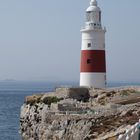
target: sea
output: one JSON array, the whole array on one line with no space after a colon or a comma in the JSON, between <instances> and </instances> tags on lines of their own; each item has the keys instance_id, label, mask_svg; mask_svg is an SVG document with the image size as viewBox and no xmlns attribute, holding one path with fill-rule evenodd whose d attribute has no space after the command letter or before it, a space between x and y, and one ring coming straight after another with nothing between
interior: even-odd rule
<instances>
[{"instance_id":1,"label":"sea","mask_svg":"<svg viewBox=\"0 0 140 140\"><path fill-rule=\"evenodd\" d=\"M0 140L21 140L21 138L19 132L19 124L20 108L21 106L24 102L25 96L29 95L36 94L44 93L53 91L58 87L69 87L73 86L74 87L78 86L78 82L35 82L19 81L1 81L0 84ZM136 85L140 86L140 83L123 83L119 82L121 83L110 83L109 82L108 87L118 87L123 86Z\"/></svg>"}]
</instances>

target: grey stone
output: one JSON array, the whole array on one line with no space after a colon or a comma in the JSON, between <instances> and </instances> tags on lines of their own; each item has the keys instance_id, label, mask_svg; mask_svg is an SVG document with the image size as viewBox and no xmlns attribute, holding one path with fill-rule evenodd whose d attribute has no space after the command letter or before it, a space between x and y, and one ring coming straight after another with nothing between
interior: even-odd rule
<instances>
[{"instance_id":1,"label":"grey stone","mask_svg":"<svg viewBox=\"0 0 140 140\"><path fill-rule=\"evenodd\" d=\"M140 117L140 103L138 102L134 104L120 105L115 104L110 101L113 96L114 98L122 94L122 91L125 90L130 94L135 90L130 89L119 89L115 90L111 89L111 91L107 90L92 90L84 88L62 88L58 89L56 93L52 93L53 95L52 97L56 96L59 98L65 98L57 103L52 103L50 106L42 102L42 99L51 96L46 94L41 96L40 102L36 101L32 104L32 103L27 104L27 103L23 104L21 108L20 121L20 131L22 140L79 140L94 139L101 140L109 138L113 138L117 136L121 133L124 133L125 129L130 127L138 121ZM89 90L91 96L96 94L97 96L92 99L89 95ZM100 102L104 102L105 104L101 106ZM59 108L59 105L62 105L63 108ZM110 92L111 96L106 93ZM95 93L93 95L91 92ZM87 102L82 102L85 101Z\"/></svg>"}]
</instances>

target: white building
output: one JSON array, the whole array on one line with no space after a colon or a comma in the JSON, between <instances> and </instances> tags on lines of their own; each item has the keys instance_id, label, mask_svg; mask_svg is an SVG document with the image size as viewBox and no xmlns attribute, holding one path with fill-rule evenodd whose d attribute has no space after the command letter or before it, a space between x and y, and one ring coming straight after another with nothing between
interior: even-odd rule
<instances>
[{"instance_id":1,"label":"white building","mask_svg":"<svg viewBox=\"0 0 140 140\"><path fill-rule=\"evenodd\" d=\"M99 8L96 0L91 0L90 5L87 9L86 12L86 20L85 27L81 30L82 34L82 40L81 57L81 61L80 80L80 86L84 86L98 88L105 88L106 84L106 71L105 52L105 31L106 33L105 27L103 30L101 23L101 12L100 8Z\"/></svg>"}]
</instances>

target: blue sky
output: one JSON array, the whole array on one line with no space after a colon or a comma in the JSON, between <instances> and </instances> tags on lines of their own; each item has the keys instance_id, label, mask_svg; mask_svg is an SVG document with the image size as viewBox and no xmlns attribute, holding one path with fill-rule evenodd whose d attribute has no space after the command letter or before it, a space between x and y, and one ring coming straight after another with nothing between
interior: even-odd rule
<instances>
[{"instance_id":1,"label":"blue sky","mask_svg":"<svg viewBox=\"0 0 140 140\"><path fill-rule=\"evenodd\" d=\"M81 36L80 30L83 25L84 27L85 17L85 11L89 4L89 0L78 0L74 1L62 0L58 1L46 0L2 0L0 3L0 80L7 79L43 81L58 80L77 81L79 80L80 62ZM139 0L132 1L124 0L98 0L99 5L102 10L102 24L107 27L106 40L107 66L107 77L108 81L119 81L140 82L140 17L139 19L140 10L139 6L140 2Z\"/></svg>"}]
</instances>

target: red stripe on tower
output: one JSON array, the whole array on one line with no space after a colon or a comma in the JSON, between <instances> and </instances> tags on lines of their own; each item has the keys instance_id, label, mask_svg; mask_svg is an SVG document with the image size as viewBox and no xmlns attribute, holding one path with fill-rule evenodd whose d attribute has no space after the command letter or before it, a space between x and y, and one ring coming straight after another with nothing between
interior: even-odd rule
<instances>
[{"instance_id":1,"label":"red stripe on tower","mask_svg":"<svg viewBox=\"0 0 140 140\"><path fill-rule=\"evenodd\" d=\"M82 50L81 59L81 72L106 72L106 68L105 57L105 51L103 50Z\"/></svg>"}]
</instances>

